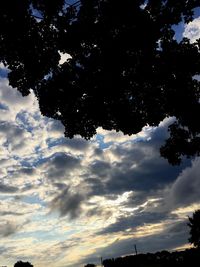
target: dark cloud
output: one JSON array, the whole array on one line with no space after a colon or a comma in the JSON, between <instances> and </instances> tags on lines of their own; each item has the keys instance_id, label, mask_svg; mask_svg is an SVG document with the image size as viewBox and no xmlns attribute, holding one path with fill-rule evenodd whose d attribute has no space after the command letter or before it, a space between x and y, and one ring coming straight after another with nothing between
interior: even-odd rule
<instances>
[{"instance_id":1,"label":"dark cloud","mask_svg":"<svg viewBox=\"0 0 200 267\"><path fill-rule=\"evenodd\" d=\"M157 163L159 159L152 159L154 158L148 160L148 162L141 162L139 166L133 169L129 168L124 168L123 163L121 165L122 168L113 168L111 173L110 178L106 183L107 192L119 194L124 192L133 190L136 191L145 191L147 192L153 189L160 189L163 185L168 184L174 180L175 180L180 171L180 168L175 169L169 168L165 165Z\"/></svg>"},{"instance_id":2,"label":"dark cloud","mask_svg":"<svg viewBox=\"0 0 200 267\"><path fill-rule=\"evenodd\" d=\"M160 157L159 148L163 142L163 136L166 136L166 128L161 129L157 128L152 134L151 140L137 143L131 142L124 144L112 146L109 149L114 156L118 158L116 162L94 161L90 166L89 173L87 174L86 181L92 188L94 194L102 195L109 194L120 194L127 191L140 191L148 194L153 190L160 190L165 186L175 181L177 177L184 168L190 164L190 161L186 161L180 166L172 166L164 159Z\"/></svg>"},{"instance_id":3,"label":"dark cloud","mask_svg":"<svg viewBox=\"0 0 200 267\"><path fill-rule=\"evenodd\" d=\"M80 216L81 210L81 205L84 200L83 194L71 192L69 188L66 188L66 189L62 191L62 193L55 197L52 202L51 201L50 207L52 211L59 211L60 215L60 216L64 216L68 215L70 219L74 219Z\"/></svg>"},{"instance_id":4,"label":"dark cloud","mask_svg":"<svg viewBox=\"0 0 200 267\"><path fill-rule=\"evenodd\" d=\"M178 207L186 206L191 205L191 204L200 202L200 178L199 174L200 164L200 158L195 158L197 159L193 161L192 166L185 169L181 173L173 184L172 187L167 190L165 196L165 206L172 210Z\"/></svg>"},{"instance_id":5,"label":"dark cloud","mask_svg":"<svg viewBox=\"0 0 200 267\"><path fill-rule=\"evenodd\" d=\"M51 159L51 165L52 165L57 169L62 169L64 168L71 169L77 166L78 163L79 165L80 160L72 156L65 153L56 153Z\"/></svg>"},{"instance_id":6,"label":"dark cloud","mask_svg":"<svg viewBox=\"0 0 200 267\"><path fill-rule=\"evenodd\" d=\"M25 214L23 213L18 212L6 211L0 211L0 216L5 216L9 215L16 216L22 216Z\"/></svg>"},{"instance_id":7,"label":"dark cloud","mask_svg":"<svg viewBox=\"0 0 200 267\"><path fill-rule=\"evenodd\" d=\"M58 180L60 179L65 177L63 176L69 175L71 171L80 166L80 159L66 153L62 152L63 153L56 153L52 156L49 158L45 159L45 160L42 164L45 168L49 179Z\"/></svg>"},{"instance_id":8,"label":"dark cloud","mask_svg":"<svg viewBox=\"0 0 200 267\"><path fill-rule=\"evenodd\" d=\"M94 151L94 155L97 156L103 156L103 150L100 148L95 148Z\"/></svg>"},{"instance_id":9,"label":"dark cloud","mask_svg":"<svg viewBox=\"0 0 200 267\"><path fill-rule=\"evenodd\" d=\"M107 193L106 185L104 181L102 181L102 179L98 177L92 177L92 175L90 174L87 174L83 176L86 176L84 180L85 183L89 185L90 191L89 196L90 194L90 198L91 197L95 195L106 195ZM112 192L108 192L109 196L111 193ZM89 178L86 177L89 176Z\"/></svg>"},{"instance_id":10,"label":"dark cloud","mask_svg":"<svg viewBox=\"0 0 200 267\"><path fill-rule=\"evenodd\" d=\"M170 233L171 235L176 234L183 234L185 237L187 234L187 239L189 236L189 230L188 223L188 219L184 219L186 220L181 221L177 223L176 223L170 227Z\"/></svg>"},{"instance_id":11,"label":"dark cloud","mask_svg":"<svg viewBox=\"0 0 200 267\"><path fill-rule=\"evenodd\" d=\"M65 189L66 188L66 184L64 183L53 183L53 184L57 189L61 191Z\"/></svg>"},{"instance_id":12,"label":"dark cloud","mask_svg":"<svg viewBox=\"0 0 200 267\"><path fill-rule=\"evenodd\" d=\"M115 233L122 231L124 232L125 230L130 229L134 230L135 229L140 226L144 226L146 224L159 223L168 218L169 216L168 214L159 212L160 213L153 212L149 212L141 211L129 216L123 216L118 218L116 222L110 225L103 229L97 234L101 235Z\"/></svg>"},{"instance_id":13,"label":"dark cloud","mask_svg":"<svg viewBox=\"0 0 200 267\"><path fill-rule=\"evenodd\" d=\"M113 149L113 153L121 159L112 169L110 176L110 178L107 183L107 189L112 192L115 191L117 192L115 193L132 190L141 191L149 191L152 189L157 189L161 188L165 185L175 181L181 170L190 164L190 162L186 161L180 166L173 166L169 165L165 159L161 158L159 152L159 148L168 134L166 134L167 128L158 128L151 134L151 140L143 142L135 143L131 143L119 146Z\"/></svg>"},{"instance_id":14,"label":"dark cloud","mask_svg":"<svg viewBox=\"0 0 200 267\"><path fill-rule=\"evenodd\" d=\"M112 166L105 162L97 162L90 166L91 168L90 172L86 181L90 186L93 190L94 194L102 195L111 194L120 194L127 191L137 191L144 192L144 194L148 194L154 190L159 190L168 184L172 183L177 177L187 163L181 166L175 167L169 166L168 163L158 155L151 155L147 158L142 160L141 159L139 163L134 161L134 156L124 159L120 162ZM134 154L134 145L133 145L132 149ZM144 148L141 143L141 149ZM132 168L131 166L135 164Z\"/></svg>"},{"instance_id":15,"label":"dark cloud","mask_svg":"<svg viewBox=\"0 0 200 267\"><path fill-rule=\"evenodd\" d=\"M21 189L21 192L26 192L34 189L38 187L38 186L35 185L30 183L25 184Z\"/></svg>"},{"instance_id":16,"label":"dark cloud","mask_svg":"<svg viewBox=\"0 0 200 267\"><path fill-rule=\"evenodd\" d=\"M94 216L98 216L99 218L102 217L106 220L110 218L112 215L112 211L110 210L105 210L101 208L97 205L92 205L95 207L93 207L87 212L87 216L89 217ZM89 204L88 205L89 207Z\"/></svg>"},{"instance_id":17,"label":"dark cloud","mask_svg":"<svg viewBox=\"0 0 200 267\"><path fill-rule=\"evenodd\" d=\"M22 223L17 223L13 221L3 220L2 220L0 224L0 236L5 237L9 237L7 236L13 235L18 232L22 230L24 226L28 224L29 222L30 224L30 220L27 220ZM11 213L7 215L14 215L18 216L23 215L19 213L17 214L10 212Z\"/></svg>"},{"instance_id":18,"label":"dark cloud","mask_svg":"<svg viewBox=\"0 0 200 267\"><path fill-rule=\"evenodd\" d=\"M20 169L20 173L23 174L30 176L34 175L36 171L35 172L35 168L29 167L25 167Z\"/></svg>"},{"instance_id":19,"label":"dark cloud","mask_svg":"<svg viewBox=\"0 0 200 267\"><path fill-rule=\"evenodd\" d=\"M110 163L104 161L98 160L97 160L93 162L92 163L90 166L90 170L92 174L98 175L99 178L101 178L105 177L110 174L110 172L112 167Z\"/></svg>"},{"instance_id":20,"label":"dark cloud","mask_svg":"<svg viewBox=\"0 0 200 267\"><path fill-rule=\"evenodd\" d=\"M71 139L63 138L63 140L62 144L69 147L70 148L76 150L83 151L87 149L90 145L91 143L88 141L82 138L74 137L76 138Z\"/></svg>"},{"instance_id":21,"label":"dark cloud","mask_svg":"<svg viewBox=\"0 0 200 267\"><path fill-rule=\"evenodd\" d=\"M18 190L18 188L13 186L5 185L7 184L0 183L0 193L16 193Z\"/></svg>"},{"instance_id":22,"label":"dark cloud","mask_svg":"<svg viewBox=\"0 0 200 267\"><path fill-rule=\"evenodd\" d=\"M19 226L15 224L8 221L7 221L2 224L0 224L0 236L5 237L7 237L11 235L16 233L19 227Z\"/></svg>"}]
</instances>

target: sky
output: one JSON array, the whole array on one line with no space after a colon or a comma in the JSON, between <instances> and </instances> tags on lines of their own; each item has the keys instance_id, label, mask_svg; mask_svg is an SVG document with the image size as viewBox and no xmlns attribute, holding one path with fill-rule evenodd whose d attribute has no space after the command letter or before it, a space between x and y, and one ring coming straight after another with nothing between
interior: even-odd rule
<instances>
[{"instance_id":1,"label":"sky","mask_svg":"<svg viewBox=\"0 0 200 267\"><path fill-rule=\"evenodd\" d=\"M146 126L137 135L127 136L113 131L109 132L98 128L98 134L89 141L84 140L78 136L73 139L66 139L63 134L63 126L57 121L43 117L40 113L37 101L32 93L27 97L22 97L19 92L8 85L7 72L3 65L0 65L0 210L1 217L0 226L0 264L10 267L18 260L29 261L36 267L48 266L53 267L74 267L83 266L87 263L100 263L100 258L107 258L133 254L135 243L139 253L188 248L189 229L187 225L188 218L195 210L200 208L200 180L199 176L200 164L200 157L191 160L185 159L180 166L172 167L159 154L159 148L168 136L167 126L175 119L167 118L154 128ZM190 38L191 42L200 37L200 17L196 16L194 21L177 29L177 34ZM68 58L64 54L61 63Z\"/></svg>"}]
</instances>

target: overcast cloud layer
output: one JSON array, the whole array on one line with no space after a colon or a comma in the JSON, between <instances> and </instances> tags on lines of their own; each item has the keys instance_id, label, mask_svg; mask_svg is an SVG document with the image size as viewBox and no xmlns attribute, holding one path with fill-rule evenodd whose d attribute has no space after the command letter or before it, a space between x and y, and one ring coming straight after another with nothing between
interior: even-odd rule
<instances>
[{"instance_id":1,"label":"overcast cloud layer","mask_svg":"<svg viewBox=\"0 0 200 267\"><path fill-rule=\"evenodd\" d=\"M114 257L133 253L133 244L137 244L138 252L149 252L167 249L171 250L188 246L188 238L187 215L191 215L194 210L200 208L200 181L199 177L200 159L184 160L180 167L171 167L159 154L159 148L168 135L167 128L174 118L165 119L157 128L144 127L139 134L131 136L125 136L120 133L110 132L100 129L95 137L89 141L77 137L71 140L64 138L62 125L55 121L41 116L36 99L32 94L24 98L16 90L9 87L4 68L1 64L0 73L0 189L0 212L1 216L0 229L1 244L0 249L0 261L2 265L12 266L18 260L31 261L36 267L49 266L81 266L88 262L98 263L100 258ZM185 27L184 35L194 40L200 33L195 27L200 24L198 18L194 22Z\"/></svg>"}]
</instances>

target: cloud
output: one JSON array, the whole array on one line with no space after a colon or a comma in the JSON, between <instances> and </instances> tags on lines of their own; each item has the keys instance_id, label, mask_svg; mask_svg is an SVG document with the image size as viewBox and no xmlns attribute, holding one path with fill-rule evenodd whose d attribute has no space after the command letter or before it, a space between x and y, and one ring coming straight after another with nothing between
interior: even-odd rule
<instances>
[{"instance_id":1,"label":"cloud","mask_svg":"<svg viewBox=\"0 0 200 267\"><path fill-rule=\"evenodd\" d=\"M56 139L54 138L59 138L63 136L64 134L64 127L60 121L50 120L52 119L50 119L47 124L47 131L51 134L52 140L52 141Z\"/></svg>"},{"instance_id":2,"label":"cloud","mask_svg":"<svg viewBox=\"0 0 200 267\"><path fill-rule=\"evenodd\" d=\"M102 255L105 255L104 258L107 256L117 257L117 255L123 255L130 254L134 253L133 248L133 244L136 243L138 248L138 251L141 253L154 252L164 250L171 250L187 242L187 238L185 234L187 225L186 225L185 221L184 223L185 227L183 227L183 222L179 223L181 224L176 224L174 230L174 226L169 227L164 231L161 233L154 235L155 234L148 236L138 238L134 238L134 241L132 238L125 240L117 241L108 247L103 250L102 251Z\"/></svg>"},{"instance_id":3,"label":"cloud","mask_svg":"<svg viewBox=\"0 0 200 267\"><path fill-rule=\"evenodd\" d=\"M0 215L3 216L11 216L9 215L14 216L23 216L24 215L23 211L22 213L18 212L6 211L0 211Z\"/></svg>"},{"instance_id":4,"label":"cloud","mask_svg":"<svg viewBox=\"0 0 200 267\"><path fill-rule=\"evenodd\" d=\"M59 66L60 65L61 65L66 62L73 57L70 56L70 54L66 53L59 52L60 56Z\"/></svg>"},{"instance_id":5,"label":"cloud","mask_svg":"<svg viewBox=\"0 0 200 267\"><path fill-rule=\"evenodd\" d=\"M8 80L6 79L0 79L0 95L1 103L7 107L6 112L3 112L1 117L1 121L2 119L10 121L15 121L17 114L25 110L29 112L33 112L37 110L38 110L38 103L32 92L28 97L23 97L17 89L14 89L8 85Z\"/></svg>"},{"instance_id":6,"label":"cloud","mask_svg":"<svg viewBox=\"0 0 200 267\"><path fill-rule=\"evenodd\" d=\"M55 153L51 159L50 158L51 164L51 166L55 167L57 169L71 169L75 168L80 161L76 158L70 155L63 153L56 153L56 155Z\"/></svg>"},{"instance_id":7,"label":"cloud","mask_svg":"<svg viewBox=\"0 0 200 267\"><path fill-rule=\"evenodd\" d=\"M109 175L110 172L112 167L112 164L109 163L105 161L99 160L97 160L93 162L92 163L90 166L91 175L92 174L98 175L98 177L102 178L108 175Z\"/></svg>"},{"instance_id":8,"label":"cloud","mask_svg":"<svg viewBox=\"0 0 200 267\"><path fill-rule=\"evenodd\" d=\"M187 168L183 170L179 176L177 178L171 187L167 190L166 195L165 205L170 209L176 209L176 208L185 206L190 205L194 203L200 203L200 178L199 174L200 164L200 158L196 158L192 163L192 166Z\"/></svg>"},{"instance_id":9,"label":"cloud","mask_svg":"<svg viewBox=\"0 0 200 267\"><path fill-rule=\"evenodd\" d=\"M32 167L23 167L20 169L20 173L23 174L30 176L34 175L36 173L36 169Z\"/></svg>"},{"instance_id":10,"label":"cloud","mask_svg":"<svg viewBox=\"0 0 200 267\"><path fill-rule=\"evenodd\" d=\"M33 216L33 214L38 212L39 214L39 211L41 208L39 204L31 203L26 203L25 200L21 199L18 200L14 197L8 197L0 201L0 214L4 216L2 219L3 221L4 219L8 220L8 219L20 224L25 220L26 221L29 217ZM18 216L18 218L15 217Z\"/></svg>"},{"instance_id":11,"label":"cloud","mask_svg":"<svg viewBox=\"0 0 200 267\"><path fill-rule=\"evenodd\" d=\"M51 203L50 206L52 211L58 210L60 212L60 216L64 216L68 215L70 219L74 219L80 216L81 210L81 205L84 199L84 196L80 194L75 192L71 192L69 188L66 188L66 189L62 191L62 193L55 197Z\"/></svg>"},{"instance_id":12,"label":"cloud","mask_svg":"<svg viewBox=\"0 0 200 267\"><path fill-rule=\"evenodd\" d=\"M8 73L9 71L2 62L1 64L0 62L0 78L2 79L3 78L7 78Z\"/></svg>"},{"instance_id":13,"label":"cloud","mask_svg":"<svg viewBox=\"0 0 200 267\"><path fill-rule=\"evenodd\" d=\"M7 184L0 183L0 193L16 193L18 190L18 188L13 186L5 185Z\"/></svg>"},{"instance_id":14,"label":"cloud","mask_svg":"<svg viewBox=\"0 0 200 267\"><path fill-rule=\"evenodd\" d=\"M167 184L172 183L177 177L183 168L189 164L189 161L185 161L181 166L175 167L170 166L167 161L160 157L159 148L168 135L167 127L172 122L171 118L169 121L165 121L158 127L151 131L149 135L149 139L138 142L132 142L128 141L123 144L112 144L104 150L100 160L94 160L90 162L88 172L86 175L85 181L88 183L92 190L91 194L107 195L112 194L121 194L127 191L136 191L141 193L136 196L142 197L141 192L147 196L152 195L152 191L156 191L162 188Z\"/></svg>"},{"instance_id":15,"label":"cloud","mask_svg":"<svg viewBox=\"0 0 200 267\"><path fill-rule=\"evenodd\" d=\"M149 224L161 222L163 220L168 218L168 214L167 213L147 212L144 211L144 212L139 211L139 212L130 216L127 216L119 217L115 223L111 224L107 227L101 230L98 234L102 235L103 234L108 234L115 233L123 231L123 232L127 230L128 229L132 229L132 231L138 227L146 225L144 224Z\"/></svg>"},{"instance_id":16,"label":"cloud","mask_svg":"<svg viewBox=\"0 0 200 267\"><path fill-rule=\"evenodd\" d=\"M98 263L100 257L102 257L104 261L105 259L114 258L127 255L135 254L134 245L136 243L138 252L139 253L155 252L165 250L173 250L179 247L188 242L187 237L189 233L186 220L181 221L175 221L172 223L168 222L165 226L163 226L162 230L157 232L153 232L147 236L135 236L134 230L131 232L129 237L125 238L126 237L116 237L115 240L110 242L110 244L106 244L103 247L96 249L94 253L86 256L85 258L80 261L80 263L84 264L89 262Z\"/></svg>"},{"instance_id":17,"label":"cloud","mask_svg":"<svg viewBox=\"0 0 200 267\"><path fill-rule=\"evenodd\" d=\"M76 168L80 166L80 159L78 158L63 152L59 152L61 153L55 153L50 157L43 159L43 161L40 165L46 174L47 178L55 180L64 179L68 178L69 177L71 172Z\"/></svg>"},{"instance_id":18,"label":"cloud","mask_svg":"<svg viewBox=\"0 0 200 267\"><path fill-rule=\"evenodd\" d=\"M26 131L22 128L12 123L4 122L0 122L0 135L1 141L3 145L8 146L8 150L11 151L13 151L13 153L17 152L18 154L22 149L23 151L26 145L26 152L27 150L27 145L29 138L30 140L31 135L30 133ZM28 151L28 152L32 152L29 148Z\"/></svg>"},{"instance_id":19,"label":"cloud","mask_svg":"<svg viewBox=\"0 0 200 267\"><path fill-rule=\"evenodd\" d=\"M98 128L97 130L97 134L102 136L104 143L108 143L113 142L118 143L122 143L130 141L137 141L142 139L143 140L148 139L150 133L152 129L152 127L148 127L147 126L143 127L142 131L137 134L131 135L132 136L126 135L125 135L121 132L117 132L113 130L111 131L105 130L101 128Z\"/></svg>"},{"instance_id":20,"label":"cloud","mask_svg":"<svg viewBox=\"0 0 200 267\"><path fill-rule=\"evenodd\" d=\"M62 145L65 146L69 147L71 150L72 151L78 151L76 150L80 151L84 151L89 148L90 144L90 142L85 140L85 139L77 137L72 138L74 139L63 138L62 141Z\"/></svg>"},{"instance_id":21,"label":"cloud","mask_svg":"<svg viewBox=\"0 0 200 267\"><path fill-rule=\"evenodd\" d=\"M11 222L7 221L0 224L0 236L3 237L7 237L16 233L19 227L19 226Z\"/></svg>"},{"instance_id":22,"label":"cloud","mask_svg":"<svg viewBox=\"0 0 200 267\"><path fill-rule=\"evenodd\" d=\"M116 248L116 255L122 252L126 254L132 251L133 235L142 251L144 247L147 251L155 237L157 249L170 232L170 221L182 218L179 211L171 215L172 209L167 208L160 211L167 193L171 190L171 206L181 207L186 204L197 200L197 187L193 188L193 199L182 200L185 184L183 177L191 168L186 169L184 175L182 170L190 165L189 160L178 167L171 167L159 154L159 148L169 134L167 130L168 125L173 122L174 118L166 119L156 128L145 127L138 135L125 136L121 133L109 132L99 129L98 135L88 142L78 136L71 140L63 137L63 127L60 123L44 117L40 113L36 99L32 94L24 99L17 90L9 87L6 79L0 79L0 143L1 147L0 156L0 191L1 195L0 206L0 214L3 218L0 227L1 235L4 239L5 248L13 259L26 255L27 259L32 259L37 262L37 257L41 259L43 265L51 266L51 262L47 262L43 254L50 251L56 255L50 259L58 258L57 265L61 266L73 264L77 267L77 261L87 255L98 255L112 251ZM183 238L178 241L172 241L172 235L162 246L175 246L184 243ZM179 203L174 204L173 197L180 194ZM196 165L195 178L191 179L197 185L197 167ZM68 254L64 253L66 247L70 254L70 261L67 261ZM12 244L17 237L17 245ZM3 261L7 251L0 259ZM148 236L147 244L144 235ZM178 225L177 231L182 232ZM119 241L113 242L117 237Z\"/></svg>"},{"instance_id":23,"label":"cloud","mask_svg":"<svg viewBox=\"0 0 200 267\"><path fill-rule=\"evenodd\" d=\"M183 36L189 38L191 42L192 43L193 43L198 39L200 38L200 17L197 18L185 25L185 30L184 28Z\"/></svg>"},{"instance_id":24,"label":"cloud","mask_svg":"<svg viewBox=\"0 0 200 267\"><path fill-rule=\"evenodd\" d=\"M5 253L6 251L7 253L7 249L5 247L1 246L0 247L0 255Z\"/></svg>"}]
</instances>

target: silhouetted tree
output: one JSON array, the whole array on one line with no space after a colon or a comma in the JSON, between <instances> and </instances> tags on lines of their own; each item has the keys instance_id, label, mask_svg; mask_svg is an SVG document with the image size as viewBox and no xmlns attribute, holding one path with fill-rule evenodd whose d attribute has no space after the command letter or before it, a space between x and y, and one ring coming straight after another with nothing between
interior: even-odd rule
<instances>
[{"instance_id":1,"label":"silhouetted tree","mask_svg":"<svg viewBox=\"0 0 200 267\"><path fill-rule=\"evenodd\" d=\"M134 255L127 256L114 259L107 259L103 261L103 266L106 267L131 267L135 266L140 267L167 267L171 266L176 267L185 267L192 266L196 267L199 266L200 256L200 254L198 250L194 249L188 249L184 251L170 252L172 253L165 251L155 253L151 253Z\"/></svg>"},{"instance_id":2,"label":"silhouetted tree","mask_svg":"<svg viewBox=\"0 0 200 267\"><path fill-rule=\"evenodd\" d=\"M200 210L196 210L193 214L193 216L191 217L189 217L189 221L188 225L190 228L190 235L189 242L195 246L195 247L200 248Z\"/></svg>"},{"instance_id":3,"label":"silhouetted tree","mask_svg":"<svg viewBox=\"0 0 200 267\"><path fill-rule=\"evenodd\" d=\"M164 0L126 0L122 1L110 0L81 0L69 6L64 0L51 1L45 0L6 0L1 3L0 16L0 59L10 70L8 76L10 85L17 88L24 96L29 94L31 88L37 96L42 114L61 121L65 127L65 135L71 138L77 133L87 139L95 134L98 127L111 130L121 131L126 134L134 134L141 130L144 125L157 126L160 121L169 116L176 116L176 122L169 127L171 134L165 145L161 149L161 155L167 158L170 163L179 164L183 155L192 156L200 153L200 125L198 120L200 112L200 82L194 79L194 75L200 74L200 41L192 44L185 38L179 42L175 40L173 26L183 21L188 22L192 20L194 8L200 6L199 0L184 0L180 1ZM59 52L67 53L69 58L63 65L59 64L60 56Z\"/></svg>"},{"instance_id":4,"label":"silhouetted tree","mask_svg":"<svg viewBox=\"0 0 200 267\"><path fill-rule=\"evenodd\" d=\"M14 266L15 267L33 267L33 265L32 264L28 262L19 261L15 263Z\"/></svg>"},{"instance_id":5,"label":"silhouetted tree","mask_svg":"<svg viewBox=\"0 0 200 267\"><path fill-rule=\"evenodd\" d=\"M94 264L88 264L83 267L96 267L96 265Z\"/></svg>"}]
</instances>

